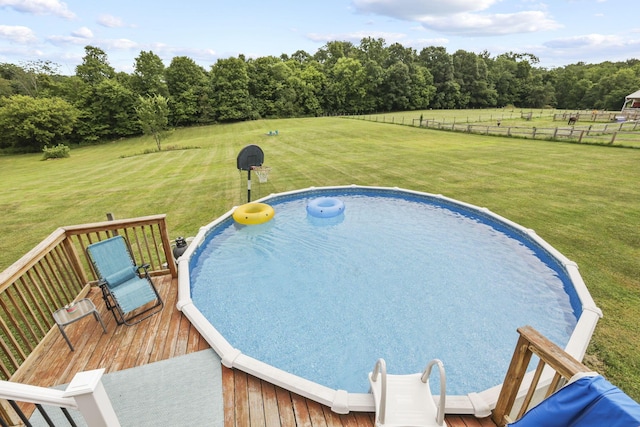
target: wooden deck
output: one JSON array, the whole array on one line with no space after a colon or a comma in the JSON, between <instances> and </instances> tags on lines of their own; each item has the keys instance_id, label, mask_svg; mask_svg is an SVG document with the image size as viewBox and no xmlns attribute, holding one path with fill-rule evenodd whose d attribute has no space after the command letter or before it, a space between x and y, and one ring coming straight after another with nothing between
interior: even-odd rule
<instances>
[{"instance_id":1,"label":"wooden deck","mask_svg":"<svg viewBox=\"0 0 640 427\"><path fill-rule=\"evenodd\" d=\"M99 324L90 316L68 326L66 331L76 351L72 352L56 328L43 342L32 358L12 377L12 381L49 387L70 382L77 372L94 369L104 368L107 373L143 365L210 348L208 344L186 318L175 308L177 300L177 281L169 276L162 276L154 279L165 303L164 311L133 327L117 326L112 315L107 312L98 289L92 289L88 295L98 307L108 331L105 335ZM223 367L223 386L225 427L246 426L258 426L275 427L281 426L374 427L374 415L370 413L352 413L345 415L335 414L327 407L237 370ZM496 427L490 418L480 419L470 416L449 416L445 418L449 427Z\"/></svg>"}]
</instances>

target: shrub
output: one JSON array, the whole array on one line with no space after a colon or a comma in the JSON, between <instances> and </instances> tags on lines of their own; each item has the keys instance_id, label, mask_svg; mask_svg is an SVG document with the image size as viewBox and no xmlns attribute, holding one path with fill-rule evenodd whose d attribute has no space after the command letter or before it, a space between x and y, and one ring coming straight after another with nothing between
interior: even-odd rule
<instances>
[{"instance_id":1,"label":"shrub","mask_svg":"<svg viewBox=\"0 0 640 427\"><path fill-rule=\"evenodd\" d=\"M43 149L43 160L59 158L66 158L70 157L70 148L63 144L59 144L50 148L46 146Z\"/></svg>"}]
</instances>

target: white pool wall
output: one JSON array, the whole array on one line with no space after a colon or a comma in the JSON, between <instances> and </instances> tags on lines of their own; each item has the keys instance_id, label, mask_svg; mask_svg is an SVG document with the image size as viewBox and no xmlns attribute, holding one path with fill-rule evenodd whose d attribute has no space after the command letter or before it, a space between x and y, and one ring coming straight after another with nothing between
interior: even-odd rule
<instances>
[{"instance_id":1,"label":"white pool wall","mask_svg":"<svg viewBox=\"0 0 640 427\"><path fill-rule=\"evenodd\" d=\"M281 370L244 354L229 343L204 316L194 304L191 298L190 270L189 265L191 257L195 251L205 240L210 230L231 216L236 206L216 220L201 228L187 249L178 260L178 296L177 309L184 314L220 357L224 366L237 369L329 407L336 413L345 414L351 411L375 412L375 408L372 393L349 393L343 390L335 390ZM316 191L333 190L361 189L367 191L376 190L387 191L391 190L439 199L481 213L522 232L543 248L565 268L581 304L582 312L564 350L578 360L582 360L602 312L596 305L579 273L576 263L568 259L536 234L533 230L525 228L484 208L458 201L444 196L398 188L349 185L351 186L315 187L268 195L254 202L266 203L272 198ZM447 395L445 412L449 414L473 414L478 417L487 417L496 404L501 388L501 384L489 389L462 395ZM544 373L540 382L543 386L551 380L552 372ZM372 356L372 368L376 360Z\"/></svg>"}]
</instances>

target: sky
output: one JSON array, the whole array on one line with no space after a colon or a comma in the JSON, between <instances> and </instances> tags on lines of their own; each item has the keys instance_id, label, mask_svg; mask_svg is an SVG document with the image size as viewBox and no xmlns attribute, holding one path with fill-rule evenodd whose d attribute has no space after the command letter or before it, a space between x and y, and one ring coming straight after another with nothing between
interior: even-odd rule
<instances>
[{"instance_id":1,"label":"sky","mask_svg":"<svg viewBox=\"0 0 640 427\"><path fill-rule=\"evenodd\" d=\"M419 51L427 46L442 46L451 54L460 49L476 53L489 52L491 58L507 52L534 54L540 61L537 66L549 69L579 62L594 63L640 59L640 5L634 0L434 0L157 0L67 0L0 0L0 63L24 64L42 60L58 64L60 74L72 75L84 56L84 47L90 45L102 49L115 70L131 73L141 51L156 53L167 67L175 56L187 56L208 70L217 60L242 54L248 58L290 55L301 49L312 55L331 41L349 41L357 46L364 37L383 38L388 46L396 42Z\"/></svg>"}]
</instances>

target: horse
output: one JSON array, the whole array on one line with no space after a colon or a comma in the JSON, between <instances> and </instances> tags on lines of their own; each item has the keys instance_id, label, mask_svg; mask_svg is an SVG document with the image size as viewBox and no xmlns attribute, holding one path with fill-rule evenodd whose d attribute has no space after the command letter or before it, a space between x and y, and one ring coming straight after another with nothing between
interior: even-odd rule
<instances>
[{"instance_id":1,"label":"horse","mask_svg":"<svg viewBox=\"0 0 640 427\"><path fill-rule=\"evenodd\" d=\"M577 121L577 117L573 116L571 117L570 117L568 121L568 125L575 125Z\"/></svg>"}]
</instances>

